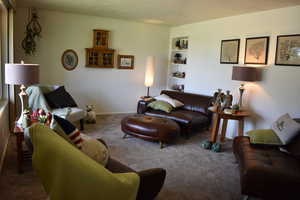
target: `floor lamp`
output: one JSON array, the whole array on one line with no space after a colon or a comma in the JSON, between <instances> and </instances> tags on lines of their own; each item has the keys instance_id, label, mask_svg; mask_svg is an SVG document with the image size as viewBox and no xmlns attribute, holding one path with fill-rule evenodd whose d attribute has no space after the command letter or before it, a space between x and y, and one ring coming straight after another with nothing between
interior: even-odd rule
<instances>
[{"instance_id":1,"label":"floor lamp","mask_svg":"<svg viewBox=\"0 0 300 200\"><path fill-rule=\"evenodd\" d=\"M26 85L31 85L39 83L39 65L37 64L24 64L24 62L20 62L22 63L9 64L5 64L5 83L9 85L20 85L20 91L19 95L21 102L21 113L20 117L17 122L18 125L21 125L23 121L23 114L25 109L28 109L28 95L26 92Z\"/></svg>"},{"instance_id":2,"label":"floor lamp","mask_svg":"<svg viewBox=\"0 0 300 200\"><path fill-rule=\"evenodd\" d=\"M148 56L146 66L145 78L145 82L144 83L147 88L147 96L145 97L149 98L150 97L149 92L150 87L153 85L154 79L154 72L155 64L155 60L154 56Z\"/></svg>"}]
</instances>

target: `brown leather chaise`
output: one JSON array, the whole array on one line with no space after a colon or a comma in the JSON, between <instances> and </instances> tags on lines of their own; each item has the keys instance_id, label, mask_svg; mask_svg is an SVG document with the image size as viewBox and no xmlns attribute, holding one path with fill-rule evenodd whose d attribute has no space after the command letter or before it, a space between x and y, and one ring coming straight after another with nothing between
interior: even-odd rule
<instances>
[{"instance_id":1,"label":"brown leather chaise","mask_svg":"<svg viewBox=\"0 0 300 200\"><path fill-rule=\"evenodd\" d=\"M240 173L241 193L244 195L256 197L268 200L293 200L300 199L299 189L300 187L300 158L280 151L278 147L262 145L254 145L250 143L250 138L245 136L239 136L234 139L233 148L234 153L239 163L240 169ZM300 135L293 139L292 143L286 146L286 148L292 149L300 154Z\"/></svg>"},{"instance_id":2,"label":"brown leather chaise","mask_svg":"<svg viewBox=\"0 0 300 200\"><path fill-rule=\"evenodd\" d=\"M160 94L165 94L169 96L174 99L176 99L184 103L184 106L176 109L169 113L152 109L147 107L148 103L144 101L139 101L137 109L137 113L157 117L171 119L178 123L181 129L181 133L187 137L191 131L197 129L208 128L211 122L212 114L208 109L209 106L211 106L214 97L202 95L189 93L178 92L176 91L163 90Z\"/></svg>"}]
</instances>

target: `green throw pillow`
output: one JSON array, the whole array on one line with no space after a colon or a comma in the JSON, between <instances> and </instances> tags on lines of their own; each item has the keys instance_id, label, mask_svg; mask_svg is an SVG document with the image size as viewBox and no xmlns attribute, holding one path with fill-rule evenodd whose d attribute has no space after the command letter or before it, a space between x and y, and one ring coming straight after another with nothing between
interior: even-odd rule
<instances>
[{"instance_id":1,"label":"green throw pillow","mask_svg":"<svg viewBox=\"0 0 300 200\"><path fill-rule=\"evenodd\" d=\"M166 102L162 101L154 101L152 102L147 106L155 110L160 110L165 112L170 113L173 109L172 105Z\"/></svg>"},{"instance_id":2,"label":"green throw pillow","mask_svg":"<svg viewBox=\"0 0 300 200\"><path fill-rule=\"evenodd\" d=\"M256 130L253 130L248 132L247 134L249 135L250 139L250 143L253 144L259 144L274 145L279 146L283 145L283 144L279 138L276 134L272 129L260 129Z\"/></svg>"}]
</instances>

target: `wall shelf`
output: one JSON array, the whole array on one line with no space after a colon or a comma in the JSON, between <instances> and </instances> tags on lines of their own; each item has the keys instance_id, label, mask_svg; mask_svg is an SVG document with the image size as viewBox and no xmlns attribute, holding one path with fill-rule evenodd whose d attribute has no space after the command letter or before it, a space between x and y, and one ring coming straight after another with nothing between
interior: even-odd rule
<instances>
[{"instance_id":1,"label":"wall shelf","mask_svg":"<svg viewBox=\"0 0 300 200\"><path fill-rule=\"evenodd\" d=\"M178 37L172 38L171 42L170 53L169 71L168 84L168 89L184 92L186 71L184 70L188 63L188 54L189 38L186 36L182 37ZM185 77L177 77L172 75L175 73L185 73Z\"/></svg>"}]
</instances>

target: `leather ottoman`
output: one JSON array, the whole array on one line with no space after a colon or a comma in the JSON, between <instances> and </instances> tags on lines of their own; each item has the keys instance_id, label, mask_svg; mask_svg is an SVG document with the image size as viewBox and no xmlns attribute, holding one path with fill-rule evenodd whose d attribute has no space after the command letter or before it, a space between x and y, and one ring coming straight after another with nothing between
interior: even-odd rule
<instances>
[{"instance_id":1,"label":"leather ottoman","mask_svg":"<svg viewBox=\"0 0 300 200\"><path fill-rule=\"evenodd\" d=\"M143 115L137 114L138 115L134 115L126 117L121 121L121 124L122 130L125 134L123 138L126 138L127 134L130 135L138 137L144 139L152 140L161 142L160 143L160 147L163 148L164 143L168 143L169 142L177 136L180 132L180 128L178 124L174 121L170 119L166 119L162 118Z\"/></svg>"}]
</instances>

